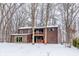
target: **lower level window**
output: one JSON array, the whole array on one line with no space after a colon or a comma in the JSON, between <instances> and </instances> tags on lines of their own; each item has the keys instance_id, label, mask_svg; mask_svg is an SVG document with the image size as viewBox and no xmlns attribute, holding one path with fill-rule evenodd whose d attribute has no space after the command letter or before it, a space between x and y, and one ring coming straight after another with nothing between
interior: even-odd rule
<instances>
[{"instance_id":1,"label":"lower level window","mask_svg":"<svg viewBox=\"0 0 79 59\"><path fill-rule=\"evenodd\" d=\"M22 37L17 37L16 40L16 42L22 42Z\"/></svg>"}]
</instances>

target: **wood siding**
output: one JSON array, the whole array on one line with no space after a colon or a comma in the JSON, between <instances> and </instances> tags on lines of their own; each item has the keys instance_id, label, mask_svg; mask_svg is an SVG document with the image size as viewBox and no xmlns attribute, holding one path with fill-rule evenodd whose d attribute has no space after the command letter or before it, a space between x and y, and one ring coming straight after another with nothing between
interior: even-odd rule
<instances>
[{"instance_id":1,"label":"wood siding","mask_svg":"<svg viewBox=\"0 0 79 59\"><path fill-rule=\"evenodd\" d=\"M10 42L16 42L16 37L18 36L22 37L22 42L25 43L32 43L32 35L32 29L23 29L22 31L22 29L18 31L18 34L22 34L27 33L25 34L30 33L31 33L31 34L27 35L11 35L11 39ZM51 28L47 28L47 43L52 43L50 44L57 43L58 43L58 27L49 27ZM40 40L36 40L35 44L36 43L44 43L45 33L45 28L43 28L43 33L36 33L35 31L35 36L43 36L43 40L38 39Z\"/></svg>"},{"instance_id":2,"label":"wood siding","mask_svg":"<svg viewBox=\"0 0 79 59\"><path fill-rule=\"evenodd\" d=\"M27 35L27 43L32 43L32 33L31 35Z\"/></svg>"},{"instance_id":3,"label":"wood siding","mask_svg":"<svg viewBox=\"0 0 79 59\"><path fill-rule=\"evenodd\" d=\"M57 35L58 31L57 28L51 28L54 29L53 31L49 31L50 28L48 28L47 33L47 37L48 43L58 43L58 33Z\"/></svg>"}]
</instances>

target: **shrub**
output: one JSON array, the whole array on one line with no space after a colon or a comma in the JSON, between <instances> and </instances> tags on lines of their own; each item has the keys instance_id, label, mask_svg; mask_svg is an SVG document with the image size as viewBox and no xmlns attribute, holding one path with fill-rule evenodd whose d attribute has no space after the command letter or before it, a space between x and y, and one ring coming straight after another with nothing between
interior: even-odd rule
<instances>
[{"instance_id":1,"label":"shrub","mask_svg":"<svg viewBox=\"0 0 79 59\"><path fill-rule=\"evenodd\" d=\"M73 38L73 46L77 48L79 48L79 38L75 38L74 40Z\"/></svg>"},{"instance_id":2,"label":"shrub","mask_svg":"<svg viewBox=\"0 0 79 59\"><path fill-rule=\"evenodd\" d=\"M73 42L73 46L76 47L76 39L74 39Z\"/></svg>"},{"instance_id":3,"label":"shrub","mask_svg":"<svg viewBox=\"0 0 79 59\"><path fill-rule=\"evenodd\" d=\"M78 43L76 43L76 47L79 48L79 40L78 38L76 42Z\"/></svg>"}]
</instances>

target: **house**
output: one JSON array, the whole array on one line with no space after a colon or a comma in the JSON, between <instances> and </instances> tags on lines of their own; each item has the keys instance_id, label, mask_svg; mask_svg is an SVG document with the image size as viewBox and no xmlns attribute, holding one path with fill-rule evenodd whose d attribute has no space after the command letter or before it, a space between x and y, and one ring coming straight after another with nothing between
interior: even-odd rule
<instances>
[{"instance_id":1,"label":"house","mask_svg":"<svg viewBox=\"0 0 79 59\"><path fill-rule=\"evenodd\" d=\"M10 37L11 35L10 42L19 43L19 42L24 43L32 43L33 41L32 37L33 37L32 31L33 33L32 28L33 27L21 27L18 29L18 33L16 34L11 34ZM52 43L50 44L58 43L58 26L47 26L47 43ZM45 39L44 40L45 36L45 27L35 27L34 30L34 43L44 43Z\"/></svg>"}]
</instances>

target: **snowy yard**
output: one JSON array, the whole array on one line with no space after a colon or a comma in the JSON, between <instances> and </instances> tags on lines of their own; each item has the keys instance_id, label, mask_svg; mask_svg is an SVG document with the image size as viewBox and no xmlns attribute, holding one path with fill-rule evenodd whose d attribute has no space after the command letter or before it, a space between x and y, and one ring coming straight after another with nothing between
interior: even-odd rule
<instances>
[{"instance_id":1,"label":"snowy yard","mask_svg":"<svg viewBox=\"0 0 79 59\"><path fill-rule=\"evenodd\" d=\"M17 43L0 43L0 56L79 56L79 49L73 47L69 48L64 46L65 45L57 44L46 44L48 45L42 44L37 44L33 45L31 44Z\"/></svg>"}]
</instances>

